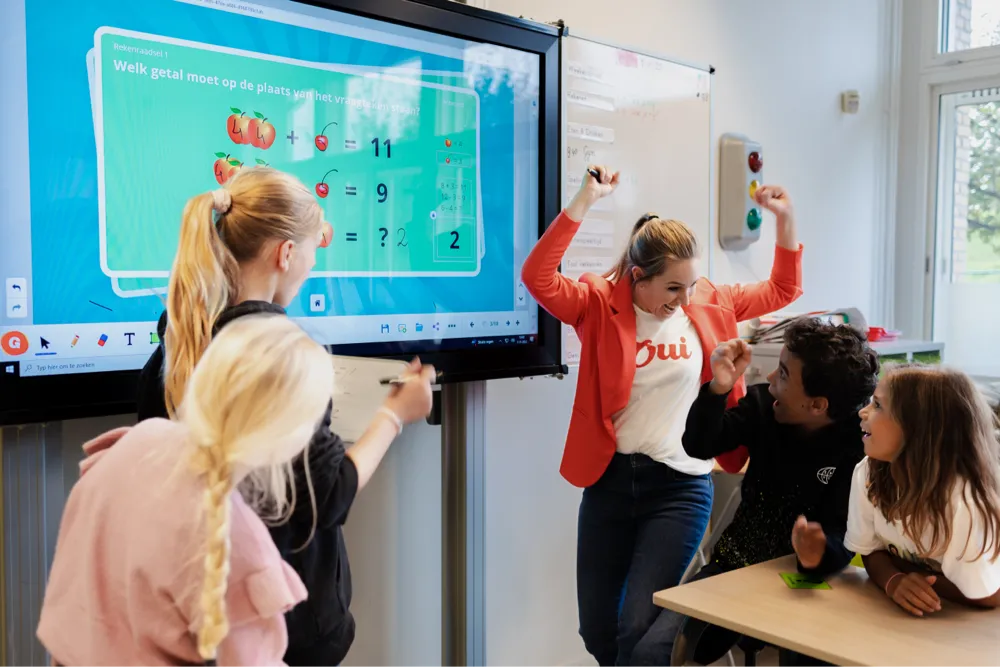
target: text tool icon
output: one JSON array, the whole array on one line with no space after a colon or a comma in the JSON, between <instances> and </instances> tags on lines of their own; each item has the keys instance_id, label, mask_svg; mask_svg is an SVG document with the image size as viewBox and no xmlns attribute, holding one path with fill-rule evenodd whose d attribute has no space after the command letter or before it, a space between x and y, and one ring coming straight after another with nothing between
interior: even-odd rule
<instances>
[{"instance_id":1,"label":"text tool icon","mask_svg":"<svg viewBox=\"0 0 1000 667\"><path fill-rule=\"evenodd\" d=\"M124 337L126 338L127 342L127 346L131 346L133 345L133 341L135 334L134 332L127 332L129 333L124 333Z\"/></svg>"}]
</instances>

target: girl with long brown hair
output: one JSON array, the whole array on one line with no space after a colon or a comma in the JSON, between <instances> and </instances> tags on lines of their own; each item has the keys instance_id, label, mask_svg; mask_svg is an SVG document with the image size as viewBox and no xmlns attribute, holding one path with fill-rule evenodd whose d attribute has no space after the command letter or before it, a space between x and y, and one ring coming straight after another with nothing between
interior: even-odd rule
<instances>
[{"instance_id":1,"label":"girl with long brown hair","mask_svg":"<svg viewBox=\"0 0 1000 667\"><path fill-rule=\"evenodd\" d=\"M982 394L964 373L940 367L907 365L891 367L881 380L869 405L860 412L867 458L855 468L845 546L862 555L868 575L898 606L919 617L941 610L941 598L970 605L990 608L1000 605L1000 451L995 418Z\"/></svg>"}]
</instances>

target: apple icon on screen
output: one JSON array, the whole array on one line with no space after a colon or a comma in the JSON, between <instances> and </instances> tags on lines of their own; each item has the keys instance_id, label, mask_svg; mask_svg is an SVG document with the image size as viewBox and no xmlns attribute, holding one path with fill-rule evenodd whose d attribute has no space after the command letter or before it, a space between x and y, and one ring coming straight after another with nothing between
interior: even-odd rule
<instances>
[{"instance_id":1,"label":"apple icon on screen","mask_svg":"<svg viewBox=\"0 0 1000 667\"><path fill-rule=\"evenodd\" d=\"M228 154L221 152L214 153L218 159L215 162L213 168L216 180L220 185L224 184L237 171L242 167L242 163L238 160L234 159Z\"/></svg>"},{"instance_id":2,"label":"apple icon on screen","mask_svg":"<svg viewBox=\"0 0 1000 667\"><path fill-rule=\"evenodd\" d=\"M315 189L317 195L321 198L326 198L328 195L330 190L329 186L325 181L328 176L332 173L338 172L338 169L331 169L324 175L320 182L316 184Z\"/></svg>"},{"instance_id":3,"label":"apple icon on screen","mask_svg":"<svg viewBox=\"0 0 1000 667\"><path fill-rule=\"evenodd\" d=\"M329 142L328 138L325 134L326 130L332 125L338 125L338 122L330 122L322 129L320 134L316 136L315 140L315 145L320 151L324 151L328 148Z\"/></svg>"},{"instance_id":4,"label":"apple icon on screen","mask_svg":"<svg viewBox=\"0 0 1000 667\"><path fill-rule=\"evenodd\" d=\"M230 138L234 143L241 144L247 144L251 143L250 139L249 128L250 120L245 114L235 107L231 107L232 115L229 116L227 123L227 132Z\"/></svg>"},{"instance_id":5,"label":"apple icon on screen","mask_svg":"<svg viewBox=\"0 0 1000 667\"><path fill-rule=\"evenodd\" d=\"M249 121L248 128L249 139L251 144L259 148L266 150L273 144L275 137L275 128L261 113L254 112L255 117Z\"/></svg>"}]
</instances>

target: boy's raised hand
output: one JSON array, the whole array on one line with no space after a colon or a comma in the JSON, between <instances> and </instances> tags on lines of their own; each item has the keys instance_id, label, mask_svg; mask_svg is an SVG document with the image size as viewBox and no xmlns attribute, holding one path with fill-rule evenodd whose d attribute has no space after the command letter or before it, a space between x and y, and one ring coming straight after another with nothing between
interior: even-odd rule
<instances>
[{"instance_id":1,"label":"boy's raised hand","mask_svg":"<svg viewBox=\"0 0 1000 667\"><path fill-rule=\"evenodd\" d=\"M799 516L793 527L792 536L792 544L799 562L804 568L811 569L818 567L821 561L826 548L827 540L821 524L814 522L810 522L803 516Z\"/></svg>"},{"instance_id":2,"label":"boy's raised hand","mask_svg":"<svg viewBox=\"0 0 1000 667\"><path fill-rule=\"evenodd\" d=\"M736 338L719 344L713 352L710 360L713 376L710 387L712 392L720 395L729 393L740 377L744 374L752 359L752 351L750 346L744 339Z\"/></svg>"}]
</instances>

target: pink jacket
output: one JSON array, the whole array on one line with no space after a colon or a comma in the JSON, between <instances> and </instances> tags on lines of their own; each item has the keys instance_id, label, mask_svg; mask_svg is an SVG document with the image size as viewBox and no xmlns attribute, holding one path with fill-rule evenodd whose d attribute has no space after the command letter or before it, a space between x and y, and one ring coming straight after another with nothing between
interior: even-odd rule
<instances>
[{"instance_id":1,"label":"pink jacket","mask_svg":"<svg viewBox=\"0 0 1000 667\"><path fill-rule=\"evenodd\" d=\"M88 457L81 465L81 479L73 488L65 508L37 634L58 665L134 664L171 665L203 662L197 652L196 636L203 571L204 535L200 520L203 486L184 461L186 432L183 425L153 418L133 427L108 432L83 446ZM295 572L283 562L264 524L236 492L231 496L231 567L226 598L230 632L219 648L218 665L280 665L288 642L283 614L306 598L306 591Z\"/></svg>"}]
</instances>

